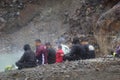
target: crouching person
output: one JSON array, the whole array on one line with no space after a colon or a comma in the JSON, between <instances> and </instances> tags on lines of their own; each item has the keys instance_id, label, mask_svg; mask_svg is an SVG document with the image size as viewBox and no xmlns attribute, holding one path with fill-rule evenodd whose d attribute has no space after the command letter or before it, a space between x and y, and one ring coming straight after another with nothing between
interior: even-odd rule
<instances>
[{"instance_id":1,"label":"crouching person","mask_svg":"<svg viewBox=\"0 0 120 80\"><path fill-rule=\"evenodd\" d=\"M17 63L16 61L16 66L17 66L19 70L25 68L29 68L37 66L36 63L36 59L35 54L31 49L30 45L29 44L25 44L27 45L24 45L24 51L25 51L23 55L19 61Z\"/></svg>"}]
</instances>

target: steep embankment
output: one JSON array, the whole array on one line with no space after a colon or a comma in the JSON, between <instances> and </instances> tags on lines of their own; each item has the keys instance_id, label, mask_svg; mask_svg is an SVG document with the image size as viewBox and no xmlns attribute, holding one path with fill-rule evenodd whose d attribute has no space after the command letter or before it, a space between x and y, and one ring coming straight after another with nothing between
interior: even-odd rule
<instances>
[{"instance_id":1,"label":"steep embankment","mask_svg":"<svg viewBox=\"0 0 120 80\"><path fill-rule=\"evenodd\" d=\"M38 38L42 39L43 42L49 41L54 43L58 37L63 36L66 40L67 44L69 44L74 36L78 36L81 40L82 37L88 37L88 38L92 44L96 47L97 52L105 54L107 54L110 48L111 49L115 46L110 46L114 44L117 40L118 41L119 35L119 26L120 20L119 13L120 15L120 10L119 6L120 6L119 0L50 0L52 1L46 0L1 0L0 3L0 45L0 53L7 51L12 52L8 50L12 50L14 51L20 49L25 43L29 43L33 46L34 39ZM116 40L115 42L112 41Z\"/></svg>"},{"instance_id":2,"label":"steep embankment","mask_svg":"<svg viewBox=\"0 0 120 80\"><path fill-rule=\"evenodd\" d=\"M7 48L7 52L9 50L13 50L19 48L21 48L24 44L29 43L32 45L34 45L34 40L39 38L42 39L43 42L49 41L51 42L55 42L55 38L56 39L62 34L69 28L68 24L63 24L63 14L66 8L67 10L68 8L68 6L71 5L71 1L64 0L60 1L53 0L51 1L34 1L29 2L29 0L24 0L26 1L17 2L13 2L9 1L12 3L4 3L3 7L1 7L1 20L4 21L0 23L2 24L0 31L1 29L0 42L1 46L0 44L1 51L2 51L6 50L3 48ZM7 2L9 2L8 0Z\"/></svg>"},{"instance_id":3,"label":"steep embankment","mask_svg":"<svg viewBox=\"0 0 120 80\"><path fill-rule=\"evenodd\" d=\"M103 59L105 58L101 58L99 59L87 60L83 61L67 62L61 64L45 65L40 66L36 68L22 70L20 71L12 71L4 73L0 73L0 80L120 80L120 59L107 58Z\"/></svg>"}]
</instances>

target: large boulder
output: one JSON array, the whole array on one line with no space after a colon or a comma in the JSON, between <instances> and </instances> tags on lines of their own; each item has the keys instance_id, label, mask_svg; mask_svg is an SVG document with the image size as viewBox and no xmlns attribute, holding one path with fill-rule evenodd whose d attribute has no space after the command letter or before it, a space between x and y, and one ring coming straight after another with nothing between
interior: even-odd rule
<instances>
[{"instance_id":1,"label":"large boulder","mask_svg":"<svg viewBox=\"0 0 120 80\"><path fill-rule=\"evenodd\" d=\"M108 53L108 50L113 47L114 47L111 42L112 42L114 38L112 39L109 37L117 36L119 34L120 26L120 2L117 4L112 8L106 12L101 15L97 22L97 28L96 32L97 30L96 34L98 35L97 38L98 41L102 51L104 52L102 53Z\"/></svg>"},{"instance_id":2,"label":"large boulder","mask_svg":"<svg viewBox=\"0 0 120 80\"><path fill-rule=\"evenodd\" d=\"M102 28L100 29L102 29L108 32L115 31L117 31L118 32L120 28L120 1L118 4L113 7L113 8L102 14L97 22L98 26Z\"/></svg>"}]
</instances>

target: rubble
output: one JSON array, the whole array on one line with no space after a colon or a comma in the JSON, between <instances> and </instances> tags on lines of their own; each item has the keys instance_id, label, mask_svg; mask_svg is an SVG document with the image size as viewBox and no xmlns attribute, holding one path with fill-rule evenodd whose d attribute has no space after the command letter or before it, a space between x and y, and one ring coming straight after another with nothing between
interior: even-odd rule
<instances>
[{"instance_id":1,"label":"rubble","mask_svg":"<svg viewBox=\"0 0 120 80\"><path fill-rule=\"evenodd\" d=\"M49 80L47 79L52 80L89 80L87 79L94 80L111 80L116 79L114 80L119 80L120 78L119 73L120 75L120 59L114 58L116 59L112 58L99 58L97 59L86 60L80 61L68 62L60 63L62 64L45 65L39 66L35 68L20 70L22 71L17 70L4 73L5 72L1 73L0 74L0 80Z\"/></svg>"}]
</instances>

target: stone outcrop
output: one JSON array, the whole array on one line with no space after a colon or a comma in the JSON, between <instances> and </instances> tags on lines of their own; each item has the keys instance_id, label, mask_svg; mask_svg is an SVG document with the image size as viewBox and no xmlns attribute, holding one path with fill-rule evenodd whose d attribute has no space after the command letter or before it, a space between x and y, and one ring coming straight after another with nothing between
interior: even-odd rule
<instances>
[{"instance_id":1,"label":"stone outcrop","mask_svg":"<svg viewBox=\"0 0 120 80\"><path fill-rule=\"evenodd\" d=\"M97 33L96 34L98 35L97 38L98 41L100 46L101 46L101 50L105 51L104 52L104 53L108 53L108 51L110 47L107 46L113 46L110 48L113 48L115 44L114 42L112 45L111 41L112 43L114 39L115 40L118 36L119 38L119 35L120 31L119 33L120 27L120 2L117 4L112 8L106 12L101 15L97 22L97 28L96 29Z\"/></svg>"},{"instance_id":2,"label":"stone outcrop","mask_svg":"<svg viewBox=\"0 0 120 80\"><path fill-rule=\"evenodd\" d=\"M68 32L66 33L70 36L68 42L71 41L74 36L78 36L80 39L81 41L81 37L87 37L90 43L94 45L95 46L97 51L95 51L101 55L98 56L104 56L102 55L110 54L111 50L115 49L116 44L118 44L113 40L119 39L120 20L120 4L119 0L100 0L102 1L94 0L85 0L85 2L77 9L76 10L72 16L70 14L69 20L70 28Z\"/></svg>"}]
</instances>

